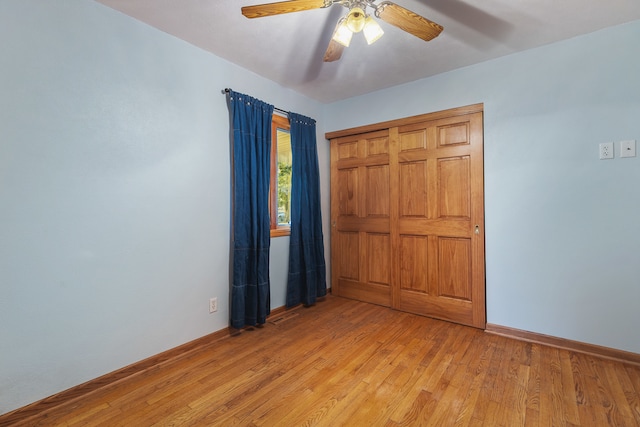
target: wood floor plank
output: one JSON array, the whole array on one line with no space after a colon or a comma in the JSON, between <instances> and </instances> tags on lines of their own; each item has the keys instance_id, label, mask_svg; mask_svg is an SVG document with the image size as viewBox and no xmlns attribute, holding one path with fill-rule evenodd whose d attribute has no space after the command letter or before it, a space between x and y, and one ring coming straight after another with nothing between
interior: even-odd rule
<instances>
[{"instance_id":1,"label":"wood floor plank","mask_svg":"<svg viewBox=\"0 0 640 427\"><path fill-rule=\"evenodd\" d=\"M620 402L616 401L614 389L610 387L610 386L605 367L609 363L608 361L596 362L596 360L590 360L594 375L595 384L595 388L597 391L598 399L597 403L606 415L608 423L614 425L629 425L621 411L621 406L629 406L627 405L621 405Z\"/></svg>"},{"instance_id":2,"label":"wood floor plank","mask_svg":"<svg viewBox=\"0 0 640 427\"><path fill-rule=\"evenodd\" d=\"M345 377L356 377L353 373L360 370L366 365L373 355L377 353L381 346L381 342L373 340L362 340L363 334L361 332L352 335L350 340L345 340L346 346L344 343L338 348L334 348L332 352L336 355L340 355L340 358L328 358L323 366L316 365L317 372L316 376L322 376L326 378L327 371L337 373L323 382L318 378L309 378L309 384L316 384L320 383L326 386L324 390L313 390L306 399L306 402L312 402L316 398L319 402L319 413L327 411L322 407L328 404L334 406L335 402L342 400L340 395L327 399L326 396L334 389L333 393L343 394L341 390ZM296 416L290 412L283 417L283 421ZM350 361L346 366L342 366L344 360ZM353 344L361 342L361 345L354 348ZM374 328L371 328L368 333L374 334ZM324 350L329 349L331 343L328 343ZM294 407L297 405L290 405Z\"/></svg>"},{"instance_id":3,"label":"wood floor plank","mask_svg":"<svg viewBox=\"0 0 640 427\"><path fill-rule=\"evenodd\" d=\"M70 401L48 405L43 412L18 420L0 416L0 425L25 426L226 426L404 426L528 426L640 426L640 367L531 343L518 341L466 327L329 295L325 300L312 307L298 309L291 319L243 331L238 335L214 342L205 342L138 374L123 378Z\"/></svg>"},{"instance_id":4,"label":"wood floor plank","mask_svg":"<svg viewBox=\"0 0 640 427\"><path fill-rule=\"evenodd\" d=\"M637 370L635 371L629 371L623 366L619 364L614 365L618 379L622 388L636 423L640 426L640 377ZM633 372L636 374L634 378Z\"/></svg>"},{"instance_id":5,"label":"wood floor plank","mask_svg":"<svg viewBox=\"0 0 640 427\"><path fill-rule=\"evenodd\" d=\"M525 420L532 425L539 425L540 400L541 378L541 369L542 365L541 356L541 347L537 344L533 344L530 348L529 358L530 368L527 384L527 407Z\"/></svg>"},{"instance_id":6,"label":"wood floor plank","mask_svg":"<svg viewBox=\"0 0 640 427\"><path fill-rule=\"evenodd\" d=\"M458 416L454 425L459 426L472 425L481 421L474 417L474 411L478 404L480 396L483 391L483 384L485 381L490 363L496 346L492 342L479 338L473 347L482 352L479 356L473 359L476 362L471 362L467 365L466 369L472 378L467 395L464 398L465 403Z\"/></svg>"},{"instance_id":7,"label":"wood floor plank","mask_svg":"<svg viewBox=\"0 0 640 427\"><path fill-rule=\"evenodd\" d=\"M470 357L474 352L469 350L474 342L473 337L482 334L478 331L463 327L457 335L457 340L450 346L459 350L450 353L453 357L435 388L429 395L429 400L419 413L418 422L422 425L450 425L456 422L465 402L459 396L465 396L471 384L472 377L467 369L469 363L476 363Z\"/></svg>"},{"instance_id":8,"label":"wood floor plank","mask_svg":"<svg viewBox=\"0 0 640 427\"><path fill-rule=\"evenodd\" d=\"M399 373L396 384L400 385L398 399L394 402L396 409L391 413L390 420L404 424L410 420L415 418L422 408L419 398L423 392L431 393L435 389L440 379L450 364L453 357L447 349L447 341L445 341L440 349L436 354L428 365L424 367L424 361L420 365L423 369L411 371L402 366L398 369ZM422 381L423 377L427 381ZM454 341L453 337L450 341Z\"/></svg>"},{"instance_id":9,"label":"wood floor plank","mask_svg":"<svg viewBox=\"0 0 640 427\"><path fill-rule=\"evenodd\" d=\"M573 425L580 425L580 418L578 408L578 398L576 395L576 381L573 374L571 359L569 352L565 351L561 351L559 355L560 359L560 371L562 391L562 400L563 418L569 423Z\"/></svg>"},{"instance_id":10,"label":"wood floor plank","mask_svg":"<svg viewBox=\"0 0 640 427\"><path fill-rule=\"evenodd\" d=\"M585 382L584 389L585 395L584 410L580 412L581 420L581 424L585 426L594 425L612 425L609 419L608 411L603 405L602 399L599 390L599 382L596 374L593 369L592 359L578 353L575 358L581 362L578 366ZM598 360L598 363L603 363L603 360Z\"/></svg>"},{"instance_id":11,"label":"wood floor plank","mask_svg":"<svg viewBox=\"0 0 640 427\"><path fill-rule=\"evenodd\" d=\"M476 404L473 409L472 420L475 424L476 421L482 424L487 416L491 393L497 376L499 364L504 354L501 342L490 336L486 336L488 344L493 346L493 351L487 367L483 382L482 382Z\"/></svg>"},{"instance_id":12,"label":"wood floor plank","mask_svg":"<svg viewBox=\"0 0 640 427\"><path fill-rule=\"evenodd\" d=\"M627 401L626 395L621 385L615 368L615 364L608 362L603 364L603 372L606 383L606 388L610 393L612 405L616 408L616 411L622 421L621 425L631 425L635 422L635 418L632 407L628 403L628 400L625 405L623 402Z\"/></svg>"}]
</instances>

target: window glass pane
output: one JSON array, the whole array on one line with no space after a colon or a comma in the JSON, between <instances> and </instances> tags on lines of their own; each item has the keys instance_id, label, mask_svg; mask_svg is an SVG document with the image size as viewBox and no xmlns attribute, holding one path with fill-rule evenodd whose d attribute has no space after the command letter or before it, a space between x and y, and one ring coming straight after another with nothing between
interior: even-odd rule
<instances>
[{"instance_id":1,"label":"window glass pane","mask_svg":"<svg viewBox=\"0 0 640 427\"><path fill-rule=\"evenodd\" d=\"M290 134L288 130L277 128L277 151L276 155L277 169L277 200L277 221L278 225L290 225L290 196L291 184L292 158L290 138Z\"/></svg>"}]
</instances>

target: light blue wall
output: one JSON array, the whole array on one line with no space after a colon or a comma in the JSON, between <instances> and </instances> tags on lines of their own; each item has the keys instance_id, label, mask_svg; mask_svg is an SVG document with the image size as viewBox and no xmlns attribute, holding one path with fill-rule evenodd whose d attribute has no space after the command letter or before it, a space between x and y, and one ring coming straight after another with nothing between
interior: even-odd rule
<instances>
[{"instance_id":1,"label":"light blue wall","mask_svg":"<svg viewBox=\"0 0 640 427\"><path fill-rule=\"evenodd\" d=\"M230 190L228 109L221 88L231 87L283 108L321 119L322 105L92 1L4 0L0 2L0 289L0 413L3 413L228 326ZM272 307L284 306L289 238L277 238L272 243ZM325 130L318 128L321 167L328 171L328 147L323 138ZM329 219L328 176L323 178L325 224ZM215 296L219 298L219 312L208 314L208 299Z\"/></svg>"},{"instance_id":2,"label":"light blue wall","mask_svg":"<svg viewBox=\"0 0 640 427\"><path fill-rule=\"evenodd\" d=\"M326 249L329 217L329 157L324 132L481 102L485 103L485 165L488 322L640 353L638 302L640 298L640 195L634 184L640 181L640 158L597 161L598 142L640 138L640 26L638 22L357 98L324 106L89 0L5 0L0 3L0 355L0 414L228 326L229 181L228 110L220 90L227 86L317 119ZM272 241L272 307L283 306L287 260L287 237ZM208 298L219 297L219 312L208 314Z\"/></svg>"},{"instance_id":3,"label":"light blue wall","mask_svg":"<svg viewBox=\"0 0 640 427\"><path fill-rule=\"evenodd\" d=\"M640 21L628 24L371 94L326 106L325 126L328 131L337 130L476 103L484 103L485 157L486 271L487 315L489 323L640 353L640 189L640 157L609 160L598 160L598 143L612 141L631 139L640 139Z\"/></svg>"}]
</instances>

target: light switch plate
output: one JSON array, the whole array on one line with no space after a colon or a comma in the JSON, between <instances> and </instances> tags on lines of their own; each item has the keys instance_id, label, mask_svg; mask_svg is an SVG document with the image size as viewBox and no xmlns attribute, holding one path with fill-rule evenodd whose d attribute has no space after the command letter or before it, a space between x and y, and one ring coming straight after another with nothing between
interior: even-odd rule
<instances>
[{"instance_id":1,"label":"light switch plate","mask_svg":"<svg viewBox=\"0 0 640 427\"><path fill-rule=\"evenodd\" d=\"M626 140L620 142L620 157L635 157L636 155L636 141L634 140Z\"/></svg>"}]
</instances>

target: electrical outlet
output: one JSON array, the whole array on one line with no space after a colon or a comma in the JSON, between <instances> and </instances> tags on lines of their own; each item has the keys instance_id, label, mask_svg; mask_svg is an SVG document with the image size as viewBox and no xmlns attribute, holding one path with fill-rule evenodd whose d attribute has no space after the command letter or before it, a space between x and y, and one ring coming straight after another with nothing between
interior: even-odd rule
<instances>
[{"instance_id":1,"label":"electrical outlet","mask_svg":"<svg viewBox=\"0 0 640 427\"><path fill-rule=\"evenodd\" d=\"M612 142L607 142L605 143L600 143L599 146L599 158L602 159L613 159L614 157L614 143Z\"/></svg>"},{"instance_id":2,"label":"electrical outlet","mask_svg":"<svg viewBox=\"0 0 640 427\"><path fill-rule=\"evenodd\" d=\"M216 312L217 310L217 299L215 296L214 298L210 298L209 305L209 312L212 313Z\"/></svg>"}]
</instances>

